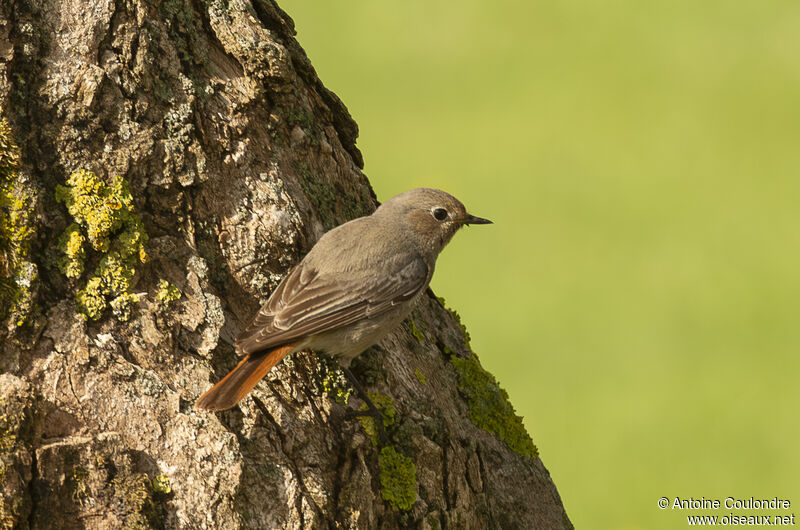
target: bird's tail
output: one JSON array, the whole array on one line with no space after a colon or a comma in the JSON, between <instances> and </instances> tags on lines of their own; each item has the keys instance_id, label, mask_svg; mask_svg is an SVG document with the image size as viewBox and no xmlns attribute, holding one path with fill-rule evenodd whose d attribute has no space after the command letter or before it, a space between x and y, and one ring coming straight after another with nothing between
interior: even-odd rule
<instances>
[{"instance_id":1,"label":"bird's tail","mask_svg":"<svg viewBox=\"0 0 800 530\"><path fill-rule=\"evenodd\" d=\"M274 349L265 354L261 352L249 354L230 372L220 381L202 395L195 404L197 408L209 410L225 410L234 406L247 395L264 376L294 348L295 344L291 343Z\"/></svg>"}]
</instances>

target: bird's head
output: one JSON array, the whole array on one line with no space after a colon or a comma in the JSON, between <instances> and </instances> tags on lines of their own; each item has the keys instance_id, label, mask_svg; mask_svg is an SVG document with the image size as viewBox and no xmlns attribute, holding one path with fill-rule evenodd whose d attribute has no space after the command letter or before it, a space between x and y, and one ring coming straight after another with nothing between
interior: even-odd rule
<instances>
[{"instance_id":1,"label":"bird's head","mask_svg":"<svg viewBox=\"0 0 800 530\"><path fill-rule=\"evenodd\" d=\"M417 241L435 256L442 250L461 227L472 224L491 224L491 221L470 214L459 200L444 191L428 188L416 188L400 194L382 204L374 214L389 217L404 224L409 230L410 237L414 237Z\"/></svg>"}]
</instances>

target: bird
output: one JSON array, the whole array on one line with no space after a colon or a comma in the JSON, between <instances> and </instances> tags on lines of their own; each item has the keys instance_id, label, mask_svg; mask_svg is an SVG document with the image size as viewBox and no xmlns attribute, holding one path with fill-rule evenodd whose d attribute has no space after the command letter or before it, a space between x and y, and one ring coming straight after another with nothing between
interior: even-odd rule
<instances>
[{"instance_id":1,"label":"bird","mask_svg":"<svg viewBox=\"0 0 800 530\"><path fill-rule=\"evenodd\" d=\"M431 281L438 256L459 229L467 225L492 224L489 220L471 215L459 200L445 191L429 188L416 188L396 195L379 206L372 214L349 221L325 233L305 256L281 281L252 320L234 341L236 352L243 358L236 367L197 399L195 406L200 409L218 411L232 408L244 398L268 372L290 353L310 350L324 353L336 359L372 411L376 409L349 368L351 361L398 326L413 309Z\"/></svg>"}]
</instances>

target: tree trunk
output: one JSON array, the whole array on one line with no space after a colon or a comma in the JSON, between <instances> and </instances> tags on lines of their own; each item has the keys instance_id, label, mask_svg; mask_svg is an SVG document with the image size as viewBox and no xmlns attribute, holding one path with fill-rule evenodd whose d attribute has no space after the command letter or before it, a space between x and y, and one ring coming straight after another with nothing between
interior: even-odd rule
<instances>
[{"instance_id":1,"label":"tree trunk","mask_svg":"<svg viewBox=\"0 0 800 530\"><path fill-rule=\"evenodd\" d=\"M276 367L239 408L217 414L193 410L193 401L237 363L232 340L287 271L328 228L372 211L377 204L355 143L358 129L340 100L323 86L294 36L293 21L269 0L6 0L0 4L0 105L5 122L0 130L2 329L0 333L0 525L4 528L394 528L570 528L558 494L527 433L494 379L481 369L458 320L433 296L426 297L405 324L353 364L383 410L388 442L378 440L372 420L347 415L361 406L334 364L313 353L295 354Z\"/></svg>"}]
</instances>

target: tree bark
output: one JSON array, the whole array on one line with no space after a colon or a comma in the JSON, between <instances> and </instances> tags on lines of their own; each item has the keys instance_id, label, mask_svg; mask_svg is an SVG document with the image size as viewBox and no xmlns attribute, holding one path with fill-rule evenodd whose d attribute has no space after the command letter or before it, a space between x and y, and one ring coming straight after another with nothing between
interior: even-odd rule
<instances>
[{"instance_id":1,"label":"tree bark","mask_svg":"<svg viewBox=\"0 0 800 530\"><path fill-rule=\"evenodd\" d=\"M358 129L340 100L323 86L294 35L293 21L270 0L6 0L0 4L0 106L8 126L0 150L13 154L13 142L19 146L19 162L7 155L2 268L6 284L0 335L0 525L4 528L394 528L572 528L555 487L502 390L478 364L462 326L435 296L426 297L405 324L355 362L354 368L382 408L389 442L378 440L372 421L347 414L360 406L334 364L313 353L295 354L276 367L239 408L215 414L193 410L193 401L238 362L231 342L285 273L328 228L372 211L377 204L355 144Z\"/></svg>"}]
</instances>

